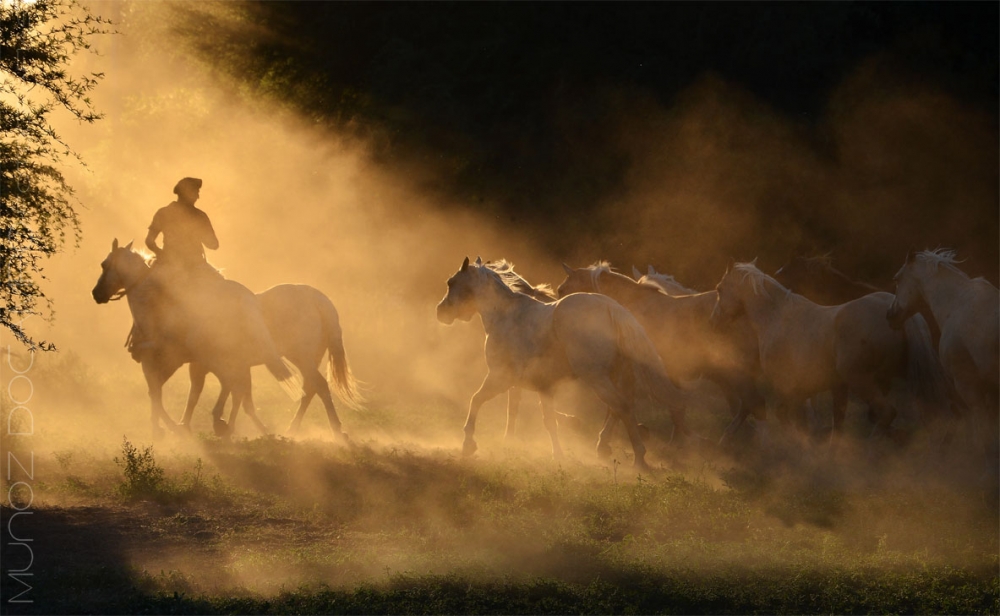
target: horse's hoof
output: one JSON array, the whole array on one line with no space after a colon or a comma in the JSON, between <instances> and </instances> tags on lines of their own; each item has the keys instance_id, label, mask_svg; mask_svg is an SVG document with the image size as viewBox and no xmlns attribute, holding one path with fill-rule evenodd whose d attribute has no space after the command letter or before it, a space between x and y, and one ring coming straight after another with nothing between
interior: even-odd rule
<instances>
[{"instance_id":1,"label":"horse's hoof","mask_svg":"<svg viewBox=\"0 0 1000 616\"><path fill-rule=\"evenodd\" d=\"M612 454L612 451L610 446L606 444L598 444L597 449L597 454L599 459L606 460L610 458Z\"/></svg>"},{"instance_id":2,"label":"horse's hoof","mask_svg":"<svg viewBox=\"0 0 1000 616\"><path fill-rule=\"evenodd\" d=\"M477 448L475 441L471 439L466 439L463 445L463 456L468 457L472 456L476 452Z\"/></svg>"},{"instance_id":3,"label":"horse's hoof","mask_svg":"<svg viewBox=\"0 0 1000 616\"><path fill-rule=\"evenodd\" d=\"M230 433L230 428L228 424L224 421L220 419L213 420L213 429L216 436L222 438L228 436Z\"/></svg>"},{"instance_id":4,"label":"horse's hoof","mask_svg":"<svg viewBox=\"0 0 1000 616\"><path fill-rule=\"evenodd\" d=\"M644 460L636 460L633 465L633 469L638 472L650 473L652 470Z\"/></svg>"}]
</instances>

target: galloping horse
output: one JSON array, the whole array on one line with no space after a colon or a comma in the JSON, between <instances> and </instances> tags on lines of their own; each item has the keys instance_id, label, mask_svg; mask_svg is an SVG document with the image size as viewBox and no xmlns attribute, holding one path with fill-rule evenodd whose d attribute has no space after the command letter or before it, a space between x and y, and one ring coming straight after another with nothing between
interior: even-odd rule
<instances>
[{"instance_id":1,"label":"galloping horse","mask_svg":"<svg viewBox=\"0 0 1000 616\"><path fill-rule=\"evenodd\" d=\"M495 261L486 264L493 270L504 275L511 289L530 296L544 303L550 303L556 301L557 297L548 284L533 285L514 271L513 265L505 260ZM505 441L510 441L514 437L522 394L521 388L515 386L508 389L507 420L504 437ZM560 422L567 420L571 421L576 418L556 411L555 414Z\"/></svg>"},{"instance_id":2,"label":"galloping horse","mask_svg":"<svg viewBox=\"0 0 1000 616\"><path fill-rule=\"evenodd\" d=\"M250 367L262 363L281 382L290 381L294 376L278 354L254 294L238 283L227 280L213 280L189 284L179 291L172 289L176 282L167 275L152 269L146 258L131 250L132 242L120 248L116 238L109 254L102 263L102 272L91 294L99 305L125 296L135 320L145 331L158 330L159 347L141 352L140 361L149 390L153 437L161 435L160 420L176 432L181 429L166 413L162 400L162 386L182 364L190 362L199 364L217 376L225 388L234 392L234 403L244 400L250 389ZM255 416L254 409L247 408L247 414Z\"/></svg>"},{"instance_id":3,"label":"galloping horse","mask_svg":"<svg viewBox=\"0 0 1000 616\"><path fill-rule=\"evenodd\" d=\"M938 249L909 255L894 279L896 283L896 296L887 311L887 318L897 326L917 313L937 322L941 331L938 356L951 384L966 406L986 423L986 429L981 430L990 468L996 473L998 421L998 408L1000 401L1000 291L983 278L971 279L957 267L954 250Z\"/></svg>"},{"instance_id":4,"label":"galloping horse","mask_svg":"<svg viewBox=\"0 0 1000 616\"><path fill-rule=\"evenodd\" d=\"M814 257L795 256L775 272L774 279L793 292L801 295L820 305L829 306L839 305L882 290L868 283L853 279L834 267L832 259L828 254ZM939 343L940 331L932 315L917 315L912 319L907 321L904 327L911 329L911 335L918 336L923 328L927 327L935 352ZM949 391L949 385L944 377L942 368L939 363L929 367L933 372L928 375L930 388L938 387L944 390L936 393L929 402L938 403L942 397L950 395L954 403L961 406L962 402L954 391ZM950 410L957 416L959 411L949 406ZM945 437L945 443L951 439L950 434Z\"/></svg>"},{"instance_id":5,"label":"galloping horse","mask_svg":"<svg viewBox=\"0 0 1000 616\"><path fill-rule=\"evenodd\" d=\"M717 287L717 302L711 316L712 323L722 323L745 314L757 335L762 372L780 401L779 418L785 419L789 411L796 412L807 399L829 389L834 396L834 428L831 441L840 433L845 414L848 393L852 392L868 404L877 420L872 437L884 434L897 414L885 396L893 378L904 378L911 391L922 391L926 368L934 362L928 333L913 335L891 329L882 316L894 299L890 293L875 293L838 306L822 306L790 291L750 263L731 264Z\"/></svg>"},{"instance_id":6,"label":"galloping horse","mask_svg":"<svg viewBox=\"0 0 1000 616\"><path fill-rule=\"evenodd\" d=\"M551 437L553 457L562 456L552 404L553 387L562 379L575 378L589 385L610 410L598 444L598 451L601 456L610 455L610 428L618 419L625 423L633 450L635 467L645 468L645 451L635 417L636 407L644 396L668 407L676 430L686 433L682 394L675 389L663 370L661 361L641 326L629 312L608 297L591 294L576 294L552 303L545 303L511 289L509 272L497 271L478 260L471 265L467 257L461 267L447 282L448 291L437 307L437 317L443 324L452 324L456 319L467 321L479 312L487 334L485 350L488 372L480 388L471 399L465 430L464 455L471 455L477 448L474 438L476 416L482 404L515 386L538 392L541 398L545 425Z\"/></svg>"},{"instance_id":7,"label":"galloping horse","mask_svg":"<svg viewBox=\"0 0 1000 616\"><path fill-rule=\"evenodd\" d=\"M338 314L331 300L319 290L307 285L281 284L257 294L266 323L280 355L290 361L301 373L303 380L303 391L298 408L287 430L288 435L298 433L306 410L313 397L318 395L327 413L329 424L335 436L346 440L331 394L330 384L334 384L339 398L351 409L360 409L363 400L347 361ZM191 390L181 425L189 426L191 415L203 388L207 371L202 365L192 364L191 375ZM234 401L227 428L228 433L232 431L239 405ZM327 352L329 356L326 378L319 372L319 365ZM268 434L267 429L254 415L250 415L261 434ZM213 412L217 427L221 418L222 407L217 405ZM247 392L247 407L255 408L251 393ZM220 399L224 401L228 392L224 388L220 393Z\"/></svg>"},{"instance_id":8,"label":"galloping horse","mask_svg":"<svg viewBox=\"0 0 1000 616\"><path fill-rule=\"evenodd\" d=\"M710 292L679 296L669 295L653 284L642 284L612 270L607 263L601 262L585 268L574 269L564 264L567 277L557 289L561 298L579 292L594 292L608 295L630 310L644 327L658 350L668 374L678 381L693 381L701 376L719 385L735 416L722 437L723 442L736 432L750 413L763 420L766 412L764 399L757 389L756 378L758 374L757 343L748 325L737 322L726 328L710 328L709 318L716 302L716 292Z\"/></svg>"}]
</instances>

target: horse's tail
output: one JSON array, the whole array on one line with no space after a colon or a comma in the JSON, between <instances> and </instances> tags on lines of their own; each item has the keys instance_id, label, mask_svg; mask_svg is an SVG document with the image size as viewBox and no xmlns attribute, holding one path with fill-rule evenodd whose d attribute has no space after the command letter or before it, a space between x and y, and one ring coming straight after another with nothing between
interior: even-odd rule
<instances>
[{"instance_id":1,"label":"horse's tail","mask_svg":"<svg viewBox=\"0 0 1000 616\"><path fill-rule=\"evenodd\" d=\"M317 301L328 346L329 360L327 371L327 381L334 385L339 398L350 408L357 410L363 407L364 399L348 363L343 342L343 333L339 323L339 315L332 301L322 293L318 293Z\"/></svg>"},{"instance_id":2,"label":"horse's tail","mask_svg":"<svg viewBox=\"0 0 1000 616\"><path fill-rule=\"evenodd\" d=\"M611 317L618 337L617 346L630 365L636 395L641 394L654 403L665 407L670 414L675 430L685 435L690 434L685 419L687 397L668 377L659 354L649 338L645 330L632 314L622 307L611 311Z\"/></svg>"},{"instance_id":3,"label":"horse's tail","mask_svg":"<svg viewBox=\"0 0 1000 616\"><path fill-rule=\"evenodd\" d=\"M904 329L907 345L907 358L906 381L908 393L914 398L921 415L921 420L925 420L934 415L939 415L949 406L949 390L946 376L940 363L938 355L934 348L928 323L921 314L916 314L904 322Z\"/></svg>"}]
</instances>

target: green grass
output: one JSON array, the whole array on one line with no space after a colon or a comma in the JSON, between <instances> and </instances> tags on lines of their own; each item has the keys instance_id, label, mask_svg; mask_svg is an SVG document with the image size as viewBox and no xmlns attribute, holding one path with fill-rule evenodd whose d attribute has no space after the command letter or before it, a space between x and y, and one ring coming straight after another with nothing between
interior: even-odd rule
<instances>
[{"instance_id":1,"label":"green grass","mask_svg":"<svg viewBox=\"0 0 1000 616\"><path fill-rule=\"evenodd\" d=\"M312 409L313 437L300 440L272 437L224 441L203 432L187 439L172 437L149 446L145 400L115 400L99 410L55 405L31 436L2 435L3 451L35 452L32 515L14 519L17 535L33 538L32 604L1 603L3 613L873 613L1000 614L1000 535L996 503L978 481L975 451L960 447L937 459L920 443L870 462L851 435L833 459L824 447L804 444L775 431L772 449L729 457L710 447L650 442L652 473L636 474L623 437L613 443L614 460L599 463L592 448L599 418L585 418L583 433L564 430L565 460L550 460L546 436L526 397L521 440L505 444L501 402L484 412L477 436L481 447L474 460L460 457L462 410L375 403L373 411L344 417L353 445L334 442L319 408ZM24 564L24 553L4 536L4 571ZM725 424L725 414L702 416L698 429L711 435ZM73 371L85 390L86 371L70 363L51 374L58 379ZM4 575L0 588L5 599L24 589ZM184 401L182 386L172 393L171 409ZM40 367L36 377L41 392L49 374ZM5 529L13 510L3 507L0 526ZM278 408L265 421L288 420Z\"/></svg>"}]
</instances>

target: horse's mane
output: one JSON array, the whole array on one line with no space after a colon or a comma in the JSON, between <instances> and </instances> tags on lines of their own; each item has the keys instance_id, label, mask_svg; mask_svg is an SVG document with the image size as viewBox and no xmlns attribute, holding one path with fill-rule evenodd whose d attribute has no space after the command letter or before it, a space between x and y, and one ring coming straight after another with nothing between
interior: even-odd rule
<instances>
[{"instance_id":1,"label":"horse's mane","mask_svg":"<svg viewBox=\"0 0 1000 616\"><path fill-rule=\"evenodd\" d=\"M580 269L590 271L591 284L596 291L600 292L600 277L602 273L610 274L622 277L632 281L642 288L661 293L664 291L657 285L648 281L644 282L633 280L626 275L614 270L609 262L605 260L601 260Z\"/></svg>"},{"instance_id":2,"label":"horse's mane","mask_svg":"<svg viewBox=\"0 0 1000 616\"><path fill-rule=\"evenodd\" d=\"M521 293L542 301L553 301L557 299L556 295L548 284L540 284L534 287L514 271L514 264L509 262L504 259L497 261L491 261L484 264L484 267L496 274L501 282L514 292Z\"/></svg>"},{"instance_id":3,"label":"horse's mane","mask_svg":"<svg viewBox=\"0 0 1000 616\"><path fill-rule=\"evenodd\" d=\"M963 261L958 261L956 251L952 249L940 248L932 250L925 250L917 253L915 257L930 264L935 268L943 266L968 278L968 275L956 266Z\"/></svg>"},{"instance_id":4,"label":"horse's mane","mask_svg":"<svg viewBox=\"0 0 1000 616\"><path fill-rule=\"evenodd\" d=\"M755 295L763 295L770 298L770 288L775 287L781 290L787 296L791 291L786 288L773 278L756 267L756 259L752 262L734 264L732 270L743 274L741 281L749 281L752 289Z\"/></svg>"},{"instance_id":5,"label":"horse's mane","mask_svg":"<svg viewBox=\"0 0 1000 616\"><path fill-rule=\"evenodd\" d=\"M641 286L657 288L662 291L662 288L652 281L658 279L665 281L666 283L675 285L681 290L689 294L693 295L699 292L686 286L679 282L673 275L657 272L641 276L637 281Z\"/></svg>"}]
</instances>

